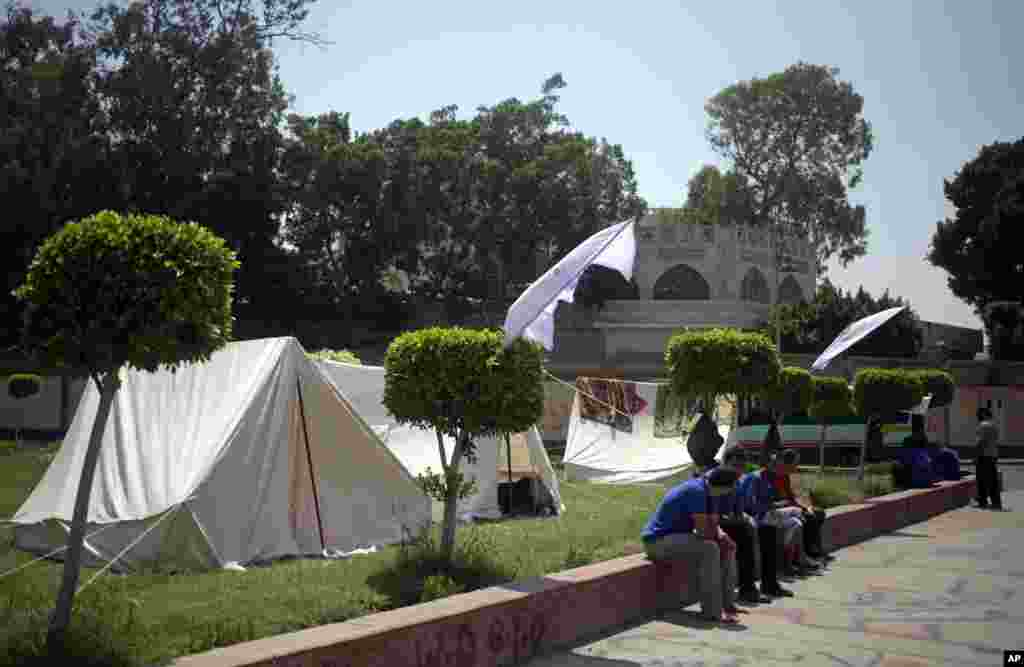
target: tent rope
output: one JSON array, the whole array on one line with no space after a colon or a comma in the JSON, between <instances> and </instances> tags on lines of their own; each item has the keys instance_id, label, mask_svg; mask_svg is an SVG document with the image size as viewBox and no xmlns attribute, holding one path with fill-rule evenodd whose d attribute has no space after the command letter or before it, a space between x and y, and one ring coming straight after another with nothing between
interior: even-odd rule
<instances>
[{"instance_id":1,"label":"tent rope","mask_svg":"<svg viewBox=\"0 0 1024 667\"><path fill-rule=\"evenodd\" d=\"M42 556L40 556L30 561L1 574L0 579L19 571L33 564L47 559L59 553L68 549L68 545L64 545ZM85 536L85 539L92 538L116 523L112 522L104 525L92 533Z\"/></svg>"},{"instance_id":2,"label":"tent rope","mask_svg":"<svg viewBox=\"0 0 1024 667\"><path fill-rule=\"evenodd\" d=\"M84 589L93 583L96 579L107 571L119 559L143 539L167 518L177 512L188 500L188 498L172 508L156 521L147 529L123 549L90 579L77 590L76 595L80 594Z\"/></svg>"}]
</instances>

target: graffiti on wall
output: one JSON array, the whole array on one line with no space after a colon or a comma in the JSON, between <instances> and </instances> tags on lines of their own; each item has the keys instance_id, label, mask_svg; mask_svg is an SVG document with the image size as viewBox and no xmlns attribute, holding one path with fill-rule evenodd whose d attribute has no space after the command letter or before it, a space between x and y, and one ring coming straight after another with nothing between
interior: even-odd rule
<instances>
[{"instance_id":1,"label":"graffiti on wall","mask_svg":"<svg viewBox=\"0 0 1024 667\"><path fill-rule=\"evenodd\" d=\"M547 633L547 626L544 616L538 613L531 614L522 613L493 618L483 636L479 636L474 627L467 623L456 626L440 627L427 641L416 641L417 667L471 667L482 664L496 664L500 657L509 656L517 663L537 655Z\"/></svg>"}]
</instances>

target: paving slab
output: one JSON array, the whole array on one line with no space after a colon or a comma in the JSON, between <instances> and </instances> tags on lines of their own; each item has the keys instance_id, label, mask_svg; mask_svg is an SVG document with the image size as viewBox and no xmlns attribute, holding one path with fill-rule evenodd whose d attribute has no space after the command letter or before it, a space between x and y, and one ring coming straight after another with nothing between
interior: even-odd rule
<instances>
[{"instance_id":1,"label":"paving slab","mask_svg":"<svg viewBox=\"0 0 1024 667\"><path fill-rule=\"evenodd\" d=\"M796 596L746 608L737 627L723 627L702 622L697 615L698 605L677 610L593 639L570 650L543 656L526 663L531 667L616 667L630 665L670 667L696 666L831 665L855 667L914 667L926 665L1002 665L1002 650L1024 648L1024 491L1016 490L1003 494L1010 511L999 512L967 506L836 552L837 559L823 574L787 582Z\"/></svg>"}]
</instances>

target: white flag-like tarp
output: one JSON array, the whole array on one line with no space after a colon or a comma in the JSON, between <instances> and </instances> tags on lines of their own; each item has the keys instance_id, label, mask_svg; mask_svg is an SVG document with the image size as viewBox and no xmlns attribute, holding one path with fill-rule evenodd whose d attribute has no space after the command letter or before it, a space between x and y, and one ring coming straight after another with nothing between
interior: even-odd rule
<instances>
[{"instance_id":1,"label":"white flag-like tarp","mask_svg":"<svg viewBox=\"0 0 1024 667\"><path fill-rule=\"evenodd\" d=\"M841 332L825 351L819 356L811 367L812 372L823 370L833 359L878 328L905 308L905 306L891 308L853 322Z\"/></svg>"},{"instance_id":2,"label":"white flag-like tarp","mask_svg":"<svg viewBox=\"0 0 1024 667\"><path fill-rule=\"evenodd\" d=\"M528 338L541 343L547 351L553 350L554 332L554 313L559 301L572 302L574 290L583 271L592 263L619 271L628 281L632 276L636 252L633 221L626 221L601 230L584 241L527 288L509 309L504 325L506 348L518 337Z\"/></svg>"}]
</instances>

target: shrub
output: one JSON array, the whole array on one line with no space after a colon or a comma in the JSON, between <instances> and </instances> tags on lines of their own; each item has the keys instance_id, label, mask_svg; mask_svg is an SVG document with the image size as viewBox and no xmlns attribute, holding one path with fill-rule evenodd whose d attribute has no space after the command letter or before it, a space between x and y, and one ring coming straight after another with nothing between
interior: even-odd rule
<instances>
[{"instance_id":1,"label":"shrub","mask_svg":"<svg viewBox=\"0 0 1024 667\"><path fill-rule=\"evenodd\" d=\"M932 398L929 407L934 408L943 407L951 404L954 396L955 384L953 378L949 373L935 369L913 371L923 381L925 394L931 394Z\"/></svg>"},{"instance_id":2,"label":"shrub","mask_svg":"<svg viewBox=\"0 0 1024 667\"><path fill-rule=\"evenodd\" d=\"M852 416L854 412L852 392L845 378L825 376L814 376L812 390L812 401L807 411L812 418L822 421Z\"/></svg>"},{"instance_id":3,"label":"shrub","mask_svg":"<svg viewBox=\"0 0 1024 667\"><path fill-rule=\"evenodd\" d=\"M827 477L816 480L811 486L808 493L814 506L819 508L826 509L843 505L852 504L856 499L856 495L852 490L850 484L842 480L832 477Z\"/></svg>"},{"instance_id":4,"label":"shrub","mask_svg":"<svg viewBox=\"0 0 1024 667\"><path fill-rule=\"evenodd\" d=\"M747 333L732 329L714 329L706 331L684 331L671 337L667 344L665 361L673 391L680 396L703 396L713 401L723 395L763 396L778 380L781 368L776 348L769 338L760 333Z\"/></svg>"},{"instance_id":5,"label":"shrub","mask_svg":"<svg viewBox=\"0 0 1024 667\"><path fill-rule=\"evenodd\" d=\"M9 395L13 398L18 399L24 399L38 394L41 389L42 380L38 375L28 374L14 374L9 377L7 383Z\"/></svg>"},{"instance_id":6,"label":"shrub","mask_svg":"<svg viewBox=\"0 0 1024 667\"><path fill-rule=\"evenodd\" d=\"M814 397L814 379L810 372L802 368L796 367L785 367L780 370L777 381L770 389L768 395L768 402L770 406L778 415L790 415L807 411Z\"/></svg>"},{"instance_id":7,"label":"shrub","mask_svg":"<svg viewBox=\"0 0 1024 667\"><path fill-rule=\"evenodd\" d=\"M857 372L854 384L854 403L857 413L864 417L887 414L902 410L909 410L920 403L925 392L924 380L916 373L912 371L871 368L865 368Z\"/></svg>"},{"instance_id":8,"label":"shrub","mask_svg":"<svg viewBox=\"0 0 1024 667\"><path fill-rule=\"evenodd\" d=\"M346 349L338 350L326 349L322 349L309 353L309 356L319 360L323 360L356 365L361 365L361 360L356 354Z\"/></svg>"}]
</instances>

